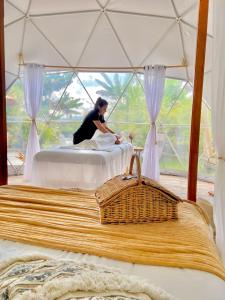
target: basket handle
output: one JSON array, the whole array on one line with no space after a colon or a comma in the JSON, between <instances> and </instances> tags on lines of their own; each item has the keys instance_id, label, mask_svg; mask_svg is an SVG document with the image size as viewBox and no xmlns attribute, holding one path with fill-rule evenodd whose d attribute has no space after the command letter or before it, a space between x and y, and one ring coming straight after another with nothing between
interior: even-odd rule
<instances>
[{"instance_id":1,"label":"basket handle","mask_svg":"<svg viewBox=\"0 0 225 300\"><path fill-rule=\"evenodd\" d=\"M137 154L133 154L131 158L129 172L130 175L134 174L133 173L133 169L134 159L136 159L137 170L137 174L138 184L141 184L141 167L140 160Z\"/></svg>"}]
</instances>

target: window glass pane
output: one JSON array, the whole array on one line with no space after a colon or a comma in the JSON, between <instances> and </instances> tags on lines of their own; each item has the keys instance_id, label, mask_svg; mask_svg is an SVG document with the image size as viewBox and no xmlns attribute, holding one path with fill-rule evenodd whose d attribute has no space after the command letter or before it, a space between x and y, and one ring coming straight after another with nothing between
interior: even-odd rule
<instances>
[{"instance_id":1,"label":"window glass pane","mask_svg":"<svg viewBox=\"0 0 225 300\"><path fill-rule=\"evenodd\" d=\"M7 92L6 100L7 122L7 132L8 154L8 171L9 175L16 175L20 174L23 170L23 165L22 154L25 152L28 135L29 130L30 122L25 111L24 104L24 97L23 88L21 80L17 80Z\"/></svg>"}]
</instances>

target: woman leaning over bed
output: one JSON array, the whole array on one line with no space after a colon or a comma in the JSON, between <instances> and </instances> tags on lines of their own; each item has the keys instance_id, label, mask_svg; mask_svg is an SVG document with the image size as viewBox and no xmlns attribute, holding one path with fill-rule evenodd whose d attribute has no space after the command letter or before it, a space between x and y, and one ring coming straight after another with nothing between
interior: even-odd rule
<instances>
[{"instance_id":1,"label":"woman leaning over bed","mask_svg":"<svg viewBox=\"0 0 225 300\"><path fill-rule=\"evenodd\" d=\"M73 135L73 144L77 144L83 141L83 140L90 139L92 138L96 130L98 129L103 133L113 133L114 135L114 132L106 126L106 123L104 119L104 115L107 110L108 104L106 100L99 97L96 102L93 110L90 111L84 119L81 125L78 129ZM119 136L116 136L118 141L119 144Z\"/></svg>"}]
</instances>

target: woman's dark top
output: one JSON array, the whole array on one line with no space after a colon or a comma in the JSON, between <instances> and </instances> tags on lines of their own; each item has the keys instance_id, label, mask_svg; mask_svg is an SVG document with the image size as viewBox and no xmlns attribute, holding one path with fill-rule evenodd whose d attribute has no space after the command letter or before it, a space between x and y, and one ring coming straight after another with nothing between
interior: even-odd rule
<instances>
[{"instance_id":1,"label":"woman's dark top","mask_svg":"<svg viewBox=\"0 0 225 300\"><path fill-rule=\"evenodd\" d=\"M97 128L93 121L100 121L101 123L105 123L105 121L103 115L99 115L99 114L98 110L93 110L91 111L90 111L83 121L83 122L78 130L74 133L73 138L73 144L77 144L81 142L86 139L91 139L93 136Z\"/></svg>"}]
</instances>

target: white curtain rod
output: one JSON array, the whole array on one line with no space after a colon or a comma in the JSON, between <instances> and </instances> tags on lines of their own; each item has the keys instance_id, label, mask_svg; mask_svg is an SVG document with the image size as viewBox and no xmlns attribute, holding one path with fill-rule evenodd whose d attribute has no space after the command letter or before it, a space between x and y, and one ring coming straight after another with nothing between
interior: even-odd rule
<instances>
[{"instance_id":1,"label":"white curtain rod","mask_svg":"<svg viewBox=\"0 0 225 300\"><path fill-rule=\"evenodd\" d=\"M130 67L82 67L64 66L48 65L44 65L43 64L44 68L53 69L61 69L66 70L66 69L83 72L115 72L136 71L143 71L144 69L144 67L136 67L138 66ZM183 64L181 65L168 65L164 67L166 68L182 68L187 67L187 64ZM18 65L23 66L24 66L28 64L29 63L23 63Z\"/></svg>"}]
</instances>

